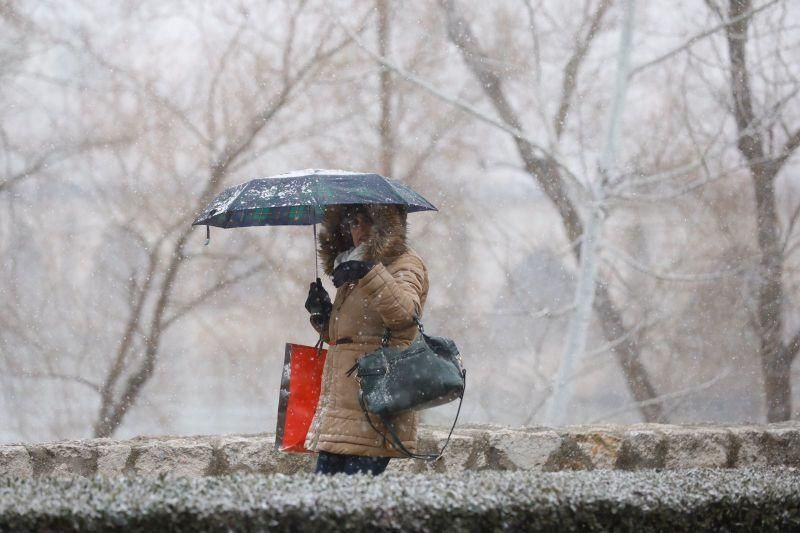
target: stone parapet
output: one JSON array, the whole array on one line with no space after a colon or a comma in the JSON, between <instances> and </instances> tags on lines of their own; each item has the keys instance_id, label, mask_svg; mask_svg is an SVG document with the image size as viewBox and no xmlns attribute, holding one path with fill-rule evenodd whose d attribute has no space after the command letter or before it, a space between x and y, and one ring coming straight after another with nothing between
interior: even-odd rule
<instances>
[{"instance_id":1,"label":"stone parapet","mask_svg":"<svg viewBox=\"0 0 800 533\"><path fill-rule=\"evenodd\" d=\"M576 426L556 428L465 425L455 432L443 458L432 464L414 460L392 460L387 471L418 473L428 472L455 473L466 471L521 471L687 469L696 468L742 468L756 466L782 466L800 468L800 422L767 425L735 426L642 424L625 426ZM274 446L274 434L177 437L138 437L130 440L94 439L45 443L0 445L0 478L33 478L50 476L169 477L195 477L234 474L288 474L312 471L315 456L311 454L290 454L277 451ZM420 431L420 450L433 451L444 444L448 432L438 427L423 426Z\"/></svg>"}]
</instances>

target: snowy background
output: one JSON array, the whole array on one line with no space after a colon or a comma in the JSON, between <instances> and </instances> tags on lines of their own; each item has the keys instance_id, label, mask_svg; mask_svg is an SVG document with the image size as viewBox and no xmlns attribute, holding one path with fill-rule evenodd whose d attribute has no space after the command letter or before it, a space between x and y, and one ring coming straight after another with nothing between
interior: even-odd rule
<instances>
[{"instance_id":1,"label":"snowy background","mask_svg":"<svg viewBox=\"0 0 800 533\"><path fill-rule=\"evenodd\" d=\"M644 0L358 1L0 1L0 442L35 441L103 435L250 433L274 430L285 342L315 343L303 303L315 270L311 227L212 228L210 245L205 247L205 229L188 225L218 191L250 179L309 167L382 172L411 186L438 207L440 212L410 214L410 242L428 264L431 289L424 318L427 331L455 338L469 372L462 421L519 425L607 422L764 422L769 402L786 405L763 380L771 340L779 339L784 359L780 372L789 382L789 416L800 418L795 336L800 324L796 219L800 205L796 144L800 139L800 6L793 0L726 0L654 2ZM558 181L585 228L597 213L593 286L602 288L616 315L575 290L588 271L580 266L562 214L540 184ZM734 73L729 44L733 19L746 22L747 80ZM640 396L620 354L630 348L652 390ZM745 86L754 120L738 122L733 91ZM757 189L774 199L774 225L757 212ZM450 406L423 413L423 422L447 424L455 410ZM748 157L736 140L756 138L763 153L758 161ZM777 294L768 288L766 264L781 266ZM771 227L778 246L766 247L757 236ZM612 333L602 326L615 316L624 327ZM581 308L593 310L587 323L575 322ZM563 366L571 345L575 364ZM557 177L537 173L544 163ZM771 181L755 175L777 169ZM537 159L524 161L525 145ZM767 313L764 298L778 303Z\"/></svg>"}]
</instances>

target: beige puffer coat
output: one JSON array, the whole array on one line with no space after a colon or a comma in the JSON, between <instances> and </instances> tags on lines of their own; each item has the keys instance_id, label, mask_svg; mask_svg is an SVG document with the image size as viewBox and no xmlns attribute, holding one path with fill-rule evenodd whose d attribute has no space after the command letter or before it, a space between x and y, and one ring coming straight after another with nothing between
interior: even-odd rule
<instances>
[{"instance_id":1,"label":"beige puffer coat","mask_svg":"<svg viewBox=\"0 0 800 533\"><path fill-rule=\"evenodd\" d=\"M369 213L374 222L371 234L366 243L365 261L378 262L360 281L340 286L335 296L328 330L321 332L325 341L331 343L323 371L321 395L305 444L309 450L366 456L403 457L368 424L358 401L359 385L355 376L348 377L346 373L361 356L378 348L386 325L391 329L391 345L403 347L411 343L418 331L413 319L415 314L421 317L428 291L427 270L421 258L406 245L406 214L394 206L369 206ZM320 237L320 252L327 275L332 275L335 255L352 247L352 241L340 226L344 210L337 207L327 209ZM415 451L417 435L417 414L413 411L394 416L392 422L404 446L410 451ZM372 416L373 424L385 434L385 429L377 417Z\"/></svg>"}]
</instances>

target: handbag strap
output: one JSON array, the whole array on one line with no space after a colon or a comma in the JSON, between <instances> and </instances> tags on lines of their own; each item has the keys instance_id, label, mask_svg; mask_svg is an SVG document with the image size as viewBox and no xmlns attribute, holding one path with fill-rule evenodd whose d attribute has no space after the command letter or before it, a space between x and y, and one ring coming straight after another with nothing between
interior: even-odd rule
<instances>
[{"instance_id":1,"label":"handbag strap","mask_svg":"<svg viewBox=\"0 0 800 533\"><path fill-rule=\"evenodd\" d=\"M417 454L410 451L404 446L396 431L392 422L387 419L384 415L378 415L388 432L391 439L387 439L387 435L383 433L374 425L364 404L362 395L359 391L359 403L370 426L377 433L395 449L408 458L418 459L433 462L437 461L442 457L445 450L448 445L457 422L459 416L465 390L466 390L466 369L462 369L462 374L464 381L464 388L459 398L459 403L454 420L445 443L439 452L435 454Z\"/></svg>"},{"instance_id":2,"label":"handbag strap","mask_svg":"<svg viewBox=\"0 0 800 533\"><path fill-rule=\"evenodd\" d=\"M314 347L316 351L316 357L318 358L320 355L322 348L323 350L323 345L324 341L322 333L321 332L318 340L315 344Z\"/></svg>"},{"instance_id":3,"label":"handbag strap","mask_svg":"<svg viewBox=\"0 0 800 533\"><path fill-rule=\"evenodd\" d=\"M381 347L388 347L391 336L391 331L389 327L385 327L384 333L381 340ZM420 333L424 333L424 328L422 323L417 315L413 315L413 320L419 329Z\"/></svg>"}]
</instances>

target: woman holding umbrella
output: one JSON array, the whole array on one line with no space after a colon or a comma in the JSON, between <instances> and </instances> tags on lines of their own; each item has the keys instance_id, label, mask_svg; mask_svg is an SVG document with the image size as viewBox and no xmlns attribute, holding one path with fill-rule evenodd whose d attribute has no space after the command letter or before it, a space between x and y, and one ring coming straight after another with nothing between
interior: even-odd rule
<instances>
[{"instance_id":1,"label":"woman holding umbrella","mask_svg":"<svg viewBox=\"0 0 800 533\"><path fill-rule=\"evenodd\" d=\"M406 245L406 213L437 210L433 205L406 185L377 174L326 169L306 169L249 181L226 189L214 198L192 224L206 226L206 245L210 240L210 226L229 228L271 225L313 225L316 239L316 223L323 223L320 246L325 272L332 277L337 290L335 301L331 302L319 279L311 285L306 307L312 314L312 324L330 346L323 371L320 399L304 447L319 452L317 471L327 473L382 472L391 457L407 456L416 449L416 414L410 410L386 421L396 430L401 450L396 451L385 437L386 429L377 418L367 418L359 403L359 383L347 374L359 357L378 348L388 327L392 346L404 348L411 344L418 331L415 320L421 317L428 290L427 272L421 258Z\"/></svg>"},{"instance_id":2,"label":"woman holding umbrella","mask_svg":"<svg viewBox=\"0 0 800 533\"><path fill-rule=\"evenodd\" d=\"M389 328L391 346L407 347L419 332L414 319L421 317L428 291L427 270L420 256L406 245L406 209L400 205L356 204L327 206L320 231L320 253L325 272L332 277L337 291L333 303L319 281L312 283L306 303L314 327L330 346L324 368L319 402L305 442L305 448L319 453L315 472L324 474L383 473L391 457L404 457L373 426L386 433L378 418L368 420L359 403L359 385L354 376L348 376L347 372L359 357L380 347L385 330ZM412 452L416 449L417 415L412 410L393 417L391 421L404 447Z\"/></svg>"}]
</instances>

